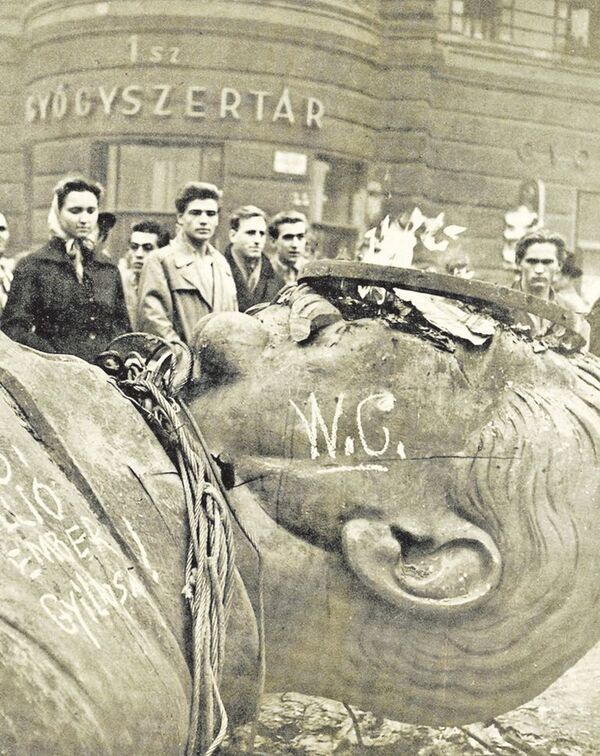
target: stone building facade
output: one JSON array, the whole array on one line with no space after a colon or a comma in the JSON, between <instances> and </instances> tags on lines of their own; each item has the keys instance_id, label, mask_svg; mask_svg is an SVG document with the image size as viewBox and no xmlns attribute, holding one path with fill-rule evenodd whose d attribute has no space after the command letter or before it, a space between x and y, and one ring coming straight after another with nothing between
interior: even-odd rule
<instances>
[{"instance_id":1,"label":"stone building facade","mask_svg":"<svg viewBox=\"0 0 600 756\"><path fill-rule=\"evenodd\" d=\"M164 0L24 0L0 4L0 210L5 210L13 229L14 249L29 248L45 238L45 218L53 184L68 172L91 174L107 186L106 206L120 216L113 242L115 256L122 251L130 221L151 216L172 222L172 198L179 183L198 177L223 185L225 214L241 202L257 204L272 212L289 205L308 212L323 254L351 254L364 230L386 210L398 211L418 204L429 214L445 208L449 221L469 227L464 241L476 269L485 277L503 280L502 238L506 211L517 206L520 186L534 180L543 189L538 201L546 223L565 234L588 270L600 273L600 54L598 12L589 0Z\"/></svg>"}]
</instances>

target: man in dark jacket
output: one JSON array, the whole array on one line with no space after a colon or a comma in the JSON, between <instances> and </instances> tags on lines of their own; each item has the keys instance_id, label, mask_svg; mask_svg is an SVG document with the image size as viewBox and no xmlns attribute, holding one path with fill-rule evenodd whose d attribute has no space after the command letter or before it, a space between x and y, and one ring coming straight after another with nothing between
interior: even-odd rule
<instances>
[{"instance_id":1,"label":"man in dark jacket","mask_svg":"<svg viewBox=\"0 0 600 756\"><path fill-rule=\"evenodd\" d=\"M17 264L1 323L2 330L14 340L44 352L71 354L90 361L115 337L130 330L119 270L104 255L98 254L94 239L98 239L98 202L102 192L98 184L82 179L67 179L57 186L48 220L51 238L40 250L23 259Z\"/></svg>"},{"instance_id":2,"label":"man in dark jacket","mask_svg":"<svg viewBox=\"0 0 600 756\"><path fill-rule=\"evenodd\" d=\"M284 285L284 281L275 273L271 264L263 252L266 241L267 226L265 213L257 207L248 205L237 209L230 217L230 244L226 251L225 256L230 265L236 286L239 308L242 313L256 304L271 301L277 293Z\"/></svg>"}]
</instances>

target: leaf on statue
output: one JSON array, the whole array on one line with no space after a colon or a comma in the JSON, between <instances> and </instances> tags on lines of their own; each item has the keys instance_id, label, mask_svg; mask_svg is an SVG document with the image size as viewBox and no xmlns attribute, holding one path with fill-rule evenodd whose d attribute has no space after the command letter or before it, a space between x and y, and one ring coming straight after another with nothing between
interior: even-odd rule
<instances>
[{"instance_id":1,"label":"leaf on statue","mask_svg":"<svg viewBox=\"0 0 600 756\"><path fill-rule=\"evenodd\" d=\"M395 221L390 224L386 234L382 239L380 247L380 259L382 264L398 267L408 267L412 264L414 249L416 245L416 238L414 231L402 229L399 223Z\"/></svg>"},{"instance_id":2,"label":"leaf on statue","mask_svg":"<svg viewBox=\"0 0 600 756\"><path fill-rule=\"evenodd\" d=\"M443 233L447 236L451 238L452 240L456 240L458 236L466 231L466 227L464 227L457 225L448 225L443 229Z\"/></svg>"},{"instance_id":3,"label":"leaf on statue","mask_svg":"<svg viewBox=\"0 0 600 756\"><path fill-rule=\"evenodd\" d=\"M359 286L357 287L359 295L363 299L381 305L384 303L386 296L386 292L385 288L372 286Z\"/></svg>"},{"instance_id":4,"label":"leaf on statue","mask_svg":"<svg viewBox=\"0 0 600 756\"><path fill-rule=\"evenodd\" d=\"M481 314L472 312L467 312L463 311L465 318L464 323L472 332L489 336L493 335L496 329L496 322L491 318ZM460 305L457 306L462 310Z\"/></svg>"},{"instance_id":5,"label":"leaf on statue","mask_svg":"<svg viewBox=\"0 0 600 756\"><path fill-rule=\"evenodd\" d=\"M376 248L377 240L377 227L373 227L364 234L364 238L368 240L369 244L368 250L363 257L363 262L365 256L368 256L374 254Z\"/></svg>"},{"instance_id":6,"label":"leaf on statue","mask_svg":"<svg viewBox=\"0 0 600 756\"><path fill-rule=\"evenodd\" d=\"M444 222L444 212L441 212L437 217L433 218L425 218L425 232L433 237L442 229Z\"/></svg>"},{"instance_id":7,"label":"leaf on statue","mask_svg":"<svg viewBox=\"0 0 600 756\"><path fill-rule=\"evenodd\" d=\"M447 240L436 241L433 235L427 234L423 234L420 239L424 247L429 251L439 251L444 252L448 249L449 241Z\"/></svg>"},{"instance_id":8,"label":"leaf on statue","mask_svg":"<svg viewBox=\"0 0 600 756\"><path fill-rule=\"evenodd\" d=\"M427 218L426 218L418 207L415 207L410 215L409 220L406 226L405 230L415 232L423 225L427 222Z\"/></svg>"}]
</instances>

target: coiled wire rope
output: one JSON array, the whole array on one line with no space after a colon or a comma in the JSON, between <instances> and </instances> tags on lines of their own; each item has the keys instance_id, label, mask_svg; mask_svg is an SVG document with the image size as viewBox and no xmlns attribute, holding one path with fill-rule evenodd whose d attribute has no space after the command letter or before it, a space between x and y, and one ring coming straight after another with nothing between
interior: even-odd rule
<instances>
[{"instance_id":1,"label":"coiled wire rope","mask_svg":"<svg viewBox=\"0 0 600 756\"><path fill-rule=\"evenodd\" d=\"M189 542L186 561L183 594L190 610L192 627L192 689L187 756L212 756L223 743L227 734L228 718L220 691L225 655L226 632L234 591L235 557L232 516L258 557L258 581L259 693L263 690L265 677L263 567L259 547L236 515L221 479L220 471L206 446L201 430L183 400L174 395L191 375L192 357L188 350L184 351L178 365L179 378L175 384L173 354L168 344L154 337L148 343L156 348L146 360L135 350L123 359L117 349L121 340L147 336L143 334L130 334L111 343L110 350L99 356L97 363L111 375L120 390L141 412L163 444L174 456L184 493L189 527ZM255 730L254 722L251 738L253 742Z\"/></svg>"}]
</instances>

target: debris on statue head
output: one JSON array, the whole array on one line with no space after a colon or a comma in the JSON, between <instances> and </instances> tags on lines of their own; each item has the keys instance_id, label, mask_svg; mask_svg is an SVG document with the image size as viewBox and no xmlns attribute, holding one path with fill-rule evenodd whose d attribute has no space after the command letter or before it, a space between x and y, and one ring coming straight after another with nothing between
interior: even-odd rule
<instances>
[{"instance_id":1,"label":"debris on statue head","mask_svg":"<svg viewBox=\"0 0 600 756\"><path fill-rule=\"evenodd\" d=\"M399 267L422 267L423 258L427 260L427 265L435 265L438 258L452 252L453 244L466 229L465 227L451 224L445 225L445 212L433 217L426 217L419 208L415 207L411 212L407 211L394 220L387 215L379 225L367 231L360 249L362 262Z\"/></svg>"},{"instance_id":2,"label":"debris on statue head","mask_svg":"<svg viewBox=\"0 0 600 756\"><path fill-rule=\"evenodd\" d=\"M446 225L444 211L433 217L426 217L418 206L411 211L407 211L391 221L389 215L384 218L379 225L369 230L365 235L360 250L361 262L394 267L417 268L436 272L445 265L445 259L454 254L456 249L461 249L457 241L467 228L451 224ZM359 292L363 298L373 299L381 304L386 294L371 287L359 287Z\"/></svg>"}]
</instances>

